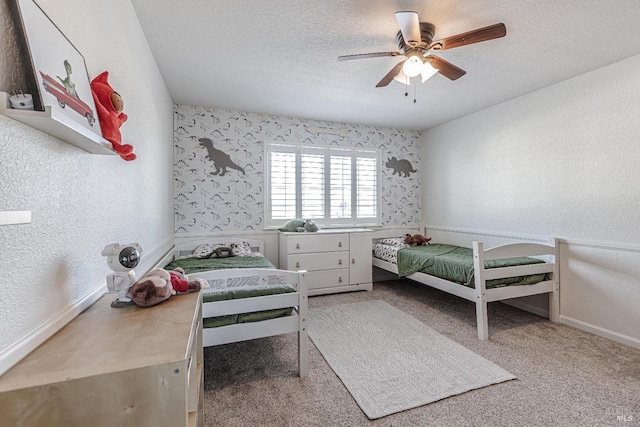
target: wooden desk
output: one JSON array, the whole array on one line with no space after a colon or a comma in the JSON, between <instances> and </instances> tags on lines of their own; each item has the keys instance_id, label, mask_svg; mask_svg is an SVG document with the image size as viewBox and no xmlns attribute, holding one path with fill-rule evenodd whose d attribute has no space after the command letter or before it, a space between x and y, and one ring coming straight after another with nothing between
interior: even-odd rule
<instances>
[{"instance_id":1,"label":"wooden desk","mask_svg":"<svg viewBox=\"0 0 640 427\"><path fill-rule=\"evenodd\" d=\"M146 308L137 307L115 308L109 306L115 294L107 294L12 368L0 377L0 425L37 427L72 426L113 427L117 426L154 427L203 426L203 372L202 325L200 293L192 293L173 297L157 306Z\"/></svg>"}]
</instances>

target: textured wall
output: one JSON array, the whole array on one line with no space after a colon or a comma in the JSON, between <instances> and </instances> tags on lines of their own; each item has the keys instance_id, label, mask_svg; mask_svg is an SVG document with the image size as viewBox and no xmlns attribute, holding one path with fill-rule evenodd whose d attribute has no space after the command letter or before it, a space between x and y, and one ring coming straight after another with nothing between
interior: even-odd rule
<instances>
[{"instance_id":1,"label":"textured wall","mask_svg":"<svg viewBox=\"0 0 640 427\"><path fill-rule=\"evenodd\" d=\"M635 339L640 346L640 270L640 218L637 213L640 196L640 151L637 144L640 139L640 73L640 56L636 56L592 72L440 126L423 133L424 200L423 221L429 225L545 237L555 236L564 238L561 280L561 315L572 324L583 324Z\"/></svg>"},{"instance_id":2,"label":"textured wall","mask_svg":"<svg viewBox=\"0 0 640 427\"><path fill-rule=\"evenodd\" d=\"M175 109L175 165L174 169L175 189L176 232L201 234L214 232L263 230L264 224L264 143L272 141L298 143L313 145L351 147L380 150L382 163L381 217L383 225L416 225L420 223L421 172L395 173L396 169L385 166L388 158L407 159L417 171L419 163L419 132L413 131L308 120L259 114L177 105ZM216 171L213 162L205 158L207 151L199 142L199 138L210 138L217 149L228 155L235 166L227 169L227 174L211 175Z\"/></svg>"},{"instance_id":3,"label":"textured wall","mask_svg":"<svg viewBox=\"0 0 640 427\"><path fill-rule=\"evenodd\" d=\"M172 182L172 103L143 35L129 0L83 2L78 0L37 1L84 57L91 78L105 70L110 71L110 82L123 97L129 120L122 128L123 140L134 145L139 160L126 163L117 156L94 155L0 115L0 210L32 210L32 224L0 227L0 324L0 350L4 351L61 314L74 303L105 283L105 276L109 271L100 252L109 243L139 241L148 255L173 237ZM9 17L8 0L0 0L0 91L26 89L13 26Z\"/></svg>"}]
</instances>

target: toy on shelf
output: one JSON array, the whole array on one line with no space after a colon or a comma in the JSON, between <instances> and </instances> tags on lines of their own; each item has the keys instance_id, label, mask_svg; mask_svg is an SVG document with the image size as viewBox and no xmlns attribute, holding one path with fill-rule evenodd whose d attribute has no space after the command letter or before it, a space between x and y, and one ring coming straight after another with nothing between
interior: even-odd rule
<instances>
[{"instance_id":1,"label":"toy on shelf","mask_svg":"<svg viewBox=\"0 0 640 427\"><path fill-rule=\"evenodd\" d=\"M135 304L128 294L130 288L135 282L135 272L133 269L138 265L142 248L138 243L134 243L123 245L116 243L105 246L101 254L107 257L107 266L115 272L107 275L107 284L109 292L118 292L118 298L111 303L111 307L123 307Z\"/></svg>"},{"instance_id":2,"label":"toy on shelf","mask_svg":"<svg viewBox=\"0 0 640 427\"><path fill-rule=\"evenodd\" d=\"M15 93L9 98L10 103L11 107L15 109L26 110L34 110L34 107L32 95L27 93L27 94L20 92L19 94Z\"/></svg>"},{"instance_id":3,"label":"toy on shelf","mask_svg":"<svg viewBox=\"0 0 640 427\"><path fill-rule=\"evenodd\" d=\"M108 81L108 72L106 71L94 78L91 82L91 87L94 99L102 132L104 138L111 142L114 151L119 154L121 158L127 161L135 160L137 157L133 152L133 147L129 144L122 144L121 139L120 126L127 120L128 116L123 112L124 104L122 97L112 88Z\"/></svg>"}]
</instances>

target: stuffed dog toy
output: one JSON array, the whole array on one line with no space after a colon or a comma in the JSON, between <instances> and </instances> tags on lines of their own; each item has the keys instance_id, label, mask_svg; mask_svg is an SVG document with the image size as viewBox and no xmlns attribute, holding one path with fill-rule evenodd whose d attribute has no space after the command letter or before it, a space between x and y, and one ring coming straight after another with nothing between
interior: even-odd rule
<instances>
[{"instance_id":1,"label":"stuffed dog toy","mask_svg":"<svg viewBox=\"0 0 640 427\"><path fill-rule=\"evenodd\" d=\"M412 246L420 246L427 245L431 239L432 238L427 238L424 236L420 234L416 234L412 236L411 234L406 234L404 239L406 243Z\"/></svg>"},{"instance_id":2,"label":"stuffed dog toy","mask_svg":"<svg viewBox=\"0 0 640 427\"><path fill-rule=\"evenodd\" d=\"M136 305L143 307L149 307L160 303L168 299L172 296L197 291L210 286L204 279L197 278L190 281L181 268L177 268L171 272L161 268L158 268L151 271L145 276L131 286L129 294Z\"/></svg>"}]
</instances>

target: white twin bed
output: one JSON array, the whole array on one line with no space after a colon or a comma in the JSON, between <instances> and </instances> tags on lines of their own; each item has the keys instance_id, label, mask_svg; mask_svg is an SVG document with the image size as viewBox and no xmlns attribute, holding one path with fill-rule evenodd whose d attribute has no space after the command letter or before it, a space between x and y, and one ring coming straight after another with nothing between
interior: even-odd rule
<instances>
[{"instance_id":1,"label":"white twin bed","mask_svg":"<svg viewBox=\"0 0 640 427\"><path fill-rule=\"evenodd\" d=\"M297 272L277 269L263 256L263 242L251 239L231 238L209 238L179 244L159 262L157 266L171 270L177 267L183 268L190 279L198 277L207 280L211 288L201 291L203 302L202 310L203 320L203 346L206 347L294 332L298 333L298 372L301 377L308 375L308 342L307 321L308 297L304 271ZM193 252L201 254L214 247L237 248L239 255L225 258L197 258ZM243 252L250 248L250 253Z\"/></svg>"},{"instance_id":2,"label":"white twin bed","mask_svg":"<svg viewBox=\"0 0 640 427\"><path fill-rule=\"evenodd\" d=\"M558 322L559 310L559 240L554 238L549 244L527 243L518 243L503 245L485 249L482 242L473 242L473 250L447 245L432 245L407 249L397 243L400 238L391 239L383 232L374 235L373 258L374 266L468 300L474 302L476 306L477 328L479 340L488 340L488 326L487 303L540 294L549 294L549 319L554 322ZM510 265L511 259L524 257L533 258L535 263L527 263L519 265ZM443 260L449 253L454 255L452 260ZM424 259L422 252L433 252ZM407 262L412 268L404 268Z\"/></svg>"}]
</instances>

